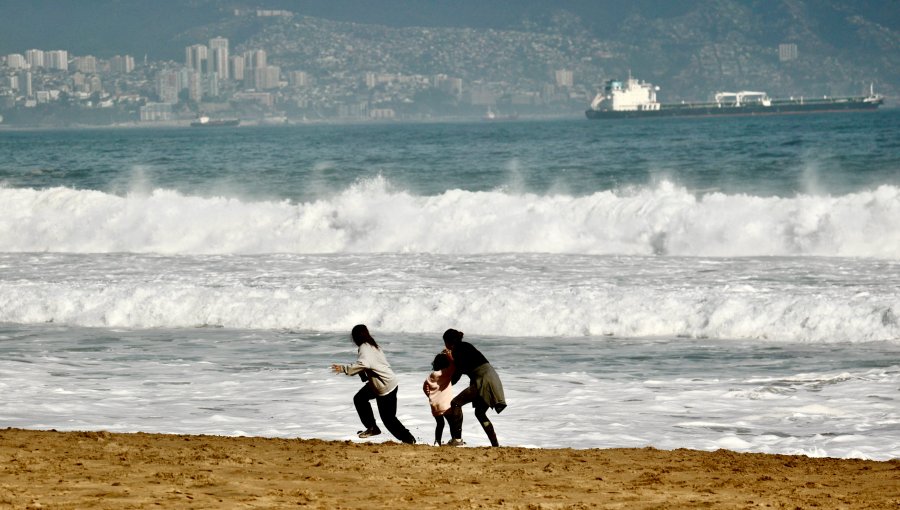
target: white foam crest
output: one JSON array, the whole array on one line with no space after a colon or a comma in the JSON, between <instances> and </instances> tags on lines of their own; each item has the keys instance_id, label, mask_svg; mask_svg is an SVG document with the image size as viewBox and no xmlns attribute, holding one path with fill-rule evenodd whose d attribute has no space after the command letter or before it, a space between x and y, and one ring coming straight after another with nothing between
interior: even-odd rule
<instances>
[{"instance_id":1,"label":"white foam crest","mask_svg":"<svg viewBox=\"0 0 900 510\"><path fill-rule=\"evenodd\" d=\"M504 191L476 192L452 189L435 196L418 196L392 188L383 177L358 182L338 194L312 202L269 201L249 202L237 198L188 196L167 189L119 196L96 191L55 188L41 190L0 188L0 245L5 252L134 253L198 254L408 252L437 253L552 253L707 256L719 257L793 255L900 258L900 187L885 185L873 190L838 196L802 195L786 198L713 193L699 196L666 180L653 186L623 191L603 191L584 196L560 194L542 195Z\"/></svg>"},{"instance_id":2,"label":"white foam crest","mask_svg":"<svg viewBox=\"0 0 900 510\"><path fill-rule=\"evenodd\" d=\"M467 289L364 285L331 287L300 283L291 287L269 288L249 284L209 285L170 282L119 283L101 282L44 283L11 281L0 284L0 322L28 324L54 322L81 326L139 328L218 326L247 329L341 330L346 324L365 323L380 330L411 333L442 331L449 324L484 335L535 337L578 337L583 336L716 338L819 343L887 341L900 343L900 324L887 318L892 309L900 309L900 299L847 299L838 293L787 297L731 295L728 289L713 291L654 290L643 293L632 288L519 288L490 282Z\"/></svg>"}]
</instances>

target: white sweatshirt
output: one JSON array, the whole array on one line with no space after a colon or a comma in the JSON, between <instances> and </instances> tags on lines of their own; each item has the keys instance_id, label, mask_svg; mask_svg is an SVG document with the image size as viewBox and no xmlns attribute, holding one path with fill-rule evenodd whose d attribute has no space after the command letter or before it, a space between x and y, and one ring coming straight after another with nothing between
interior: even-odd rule
<instances>
[{"instance_id":1,"label":"white sweatshirt","mask_svg":"<svg viewBox=\"0 0 900 510\"><path fill-rule=\"evenodd\" d=\"M386 395L392 392L398 385L397 379L386 358L382 350L367 343L362 343L358 349L358 358L356 362L350 365L342 365L341 367L343 372L349 375L354 375L365 371L368 377L368 384L371 384L377 395L382 396Z\"/></svg>"}]
</instances>

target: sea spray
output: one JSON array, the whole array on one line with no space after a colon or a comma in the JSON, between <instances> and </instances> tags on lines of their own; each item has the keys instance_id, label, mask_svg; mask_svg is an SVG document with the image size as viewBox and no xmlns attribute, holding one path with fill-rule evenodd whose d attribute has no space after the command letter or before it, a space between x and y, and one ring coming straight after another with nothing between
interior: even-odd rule
<instances>
[{"instance_id":1,"label":"sea spray","mask_svg":"<svg viewBox=\"0 0 900 510\"><path fill-rule=\"evenodd\" d=\"M30 189L0 188L0 244L6 252L213 254L321 253L535 253L736 257L755 256L825 256L900 259L900 187L889 185L843 195L798 195L791 197L767 197L716 192L698 194L668 181L619 191L599 191L585 196L480 191L448 190L435 195L417 195L393 188L384 177L362 180L331 196L308 202L242 200L237 198L191 196L165 189L122 195L66 188Z\"/></svg>"}]
</instances>

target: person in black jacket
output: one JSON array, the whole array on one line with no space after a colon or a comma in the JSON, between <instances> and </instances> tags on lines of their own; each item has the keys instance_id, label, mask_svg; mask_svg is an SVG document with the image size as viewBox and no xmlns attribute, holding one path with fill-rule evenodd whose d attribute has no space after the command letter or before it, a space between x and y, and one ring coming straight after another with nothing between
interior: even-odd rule
<instances>
[{"instance_id":1,"label":"person in black jacket","mask_svg":"<svg viewBox=\"0 0 900 510\"><path fill-rule=\"evenodd\" d=\"M502 384L496 372L482 353L470 343L462 341L464 334L454 329L449 329L442 335L446 348L450 350L456 369L451 382L456 385L463 373L468 376L471 384L452 400L451 407L445 414L450 425L451 439L447 444L451 446L463 445L462 436L463 413L461 407L471 402L475 410L475 414L493 446L499 446L493 426L486 413L491 407L499 414L506 406Z\"/></svg>"}]
</instances>

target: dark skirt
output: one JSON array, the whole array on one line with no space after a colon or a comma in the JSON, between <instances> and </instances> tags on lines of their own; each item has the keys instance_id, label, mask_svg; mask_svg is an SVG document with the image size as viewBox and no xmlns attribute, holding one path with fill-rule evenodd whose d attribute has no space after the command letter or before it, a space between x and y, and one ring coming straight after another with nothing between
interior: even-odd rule
<instances>
[{"instance_id":1,"label":"dark skirt","mask_svg":"<svg viewBox=\"0 0 900 510\"><path fill-rule=\"evenodd\" d=\"M473 370L470 380L470 388L478 398L499 413L506 407L505 397L501 381L497 373L489 363L485 363Z\"/></svg>"}]
</instances>

